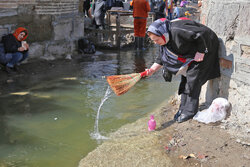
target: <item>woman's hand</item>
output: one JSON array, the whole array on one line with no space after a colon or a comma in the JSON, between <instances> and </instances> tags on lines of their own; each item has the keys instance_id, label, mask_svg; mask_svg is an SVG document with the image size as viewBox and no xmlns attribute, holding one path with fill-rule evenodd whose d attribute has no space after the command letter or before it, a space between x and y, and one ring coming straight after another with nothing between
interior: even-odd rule
<instances>
[{"instance_id":1,"label":"woman's hand","mask_svg":"<svg viewBox=\"0 0 250 167\"><path fill-rule=\"evenodd\" d=\"M23 52L21 51L25 51L25 48L24 47L20 47L19 46L18 51Z\"/></svg>"},{"instance_id":2,"label":"woman's hand","mask_svg":"<svg viewBox=\"0 0 250 167\"><path fill-rule=\"evenodd\" d=\"M156 63L155 63L149 68L151 69L147 69L143 72L139 74L141 74L141 77L145 77L153 75L155 72L159 70L162 66Z\"/></svg>"},{"instance_id":3,"label":"woman's hand","mask_svg":"<svg viewBox=\"0 0 250 167\"><path fill-rule=\"evenodd\" d=\"M25 50L28 50L29 49L29 45L26 43L24 43Z\"/></svg>"},{"instance_id":4,"label":"woman's hand","mask_svg":"<svg viewBox=\"0 0 250 167\"><path fill-rule=\"evenodd\" d=\"M154 71L155 72L151 67L150 69L146 69L147 73L147 76L149 76L153 75Z\"/></svg>"},{"instance_id":5,"label":"woman's hand","mask_svg":"<svg viewBox=\"0 0 250 167\"><path fill-rule=\"evenodd\" d=\"M149 72L150 73L152 73L150 69L146 69L145 71L140 73L141 75L141 77L145 77L149 76ZM151 74L151 75L152 75L153 74Z\"/></svg>"},{"instance_id":6,"label":"woman's hand","mask_svg":"<svg viewBox=\"0 0 250 167\"><path fill-rule=\"evenodd\" d=\"M194 59L196 62L200 62L203 61L204 57L205 54L203 53L196 52Z\"/></svg>"}]
</instances>

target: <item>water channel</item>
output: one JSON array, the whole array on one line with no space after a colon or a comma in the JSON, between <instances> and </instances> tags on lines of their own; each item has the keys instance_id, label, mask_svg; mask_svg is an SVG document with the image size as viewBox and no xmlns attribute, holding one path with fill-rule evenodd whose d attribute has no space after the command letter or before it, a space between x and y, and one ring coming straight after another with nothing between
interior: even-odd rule
<instances>
[{"instance_id":1,"label":"water channel","mask_svg":"<svg viewBox=\"0 0 250 167\"><path fill-rule=\"evenodd\" d=\"M98 146L103 141L98 140L92 135L96 129L95 125L97 116L97 112L108 88L108 84L102 76L139 72L153 64L158 47L153 47L140 54L136 54L133 50L111 51L105 51L99 52L95 55L84 55L79 64L79 68L66 76L50 74L54 77L51 77L48 73L47 79L36 77L36 84L34 84L34 77L26 76L22 81L12 83L7 92L0 95L0 166L9 167L76 167L81 159ZM106 136L120 127L125 124L133 122L138 119L147 115L173 94L177 89L178 83L176 77L172 83L166 83L161 76L161 72L158 73L149 78L143 79L136 84L130 91L123 95L118 97L112 92L102 105L100 109L98 124L98 131L102 136ZM62 66L60 71L70 70ZM20 88L15 92L15 87ZM145 121L145 129L148 125Z\"/></svg>"}]
</instances>

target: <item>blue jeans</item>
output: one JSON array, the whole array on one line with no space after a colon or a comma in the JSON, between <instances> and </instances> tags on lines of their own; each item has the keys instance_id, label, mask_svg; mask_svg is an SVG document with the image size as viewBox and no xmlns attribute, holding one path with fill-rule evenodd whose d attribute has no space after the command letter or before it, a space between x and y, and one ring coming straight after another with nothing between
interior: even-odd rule
<instances>
[{"instance_id":1,"label":"blue jeans","mask_svg":"<svg viewBox=\"0 0 250 167\"><path fill-rule=\"evenodd\" d=\"M28 56L28 52L23 53L19 52L14 52L16 53L10 53L2 54L0 57L0 63L6 65L8 67L12 68L16 65L17 65L21 62L25 60Z\"/></svg>"},{"instance_id":2,"label":"blue jeans","mask_svg":"<svg viewBox=\"0 0 250 167\"><path fill-rule=\"evenodd\" d=\"M168 17L167 15L168 20L172 20L172 12L171 14L170 9L168 9Z\"/></svg>"}]
</instances>

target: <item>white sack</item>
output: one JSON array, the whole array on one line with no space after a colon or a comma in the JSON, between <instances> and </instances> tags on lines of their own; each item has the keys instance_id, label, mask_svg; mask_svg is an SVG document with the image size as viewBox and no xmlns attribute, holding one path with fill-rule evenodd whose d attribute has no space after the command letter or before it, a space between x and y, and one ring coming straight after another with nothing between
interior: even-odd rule
<instances>
[{"instance_id":1,"label":"white sack","mask_svg":"<svg viewBox=\"0 0 250 167\"><path fill-rule=\"evenodd\" d=\"M230 104L227 99L223 98L215 98L209 108L205 110L200 112L200 110L193 118L193 119L198 121L201 122L208 124L209 123L220 121L224 119L226 119L225 118L230 107Z\"/></svg>"}]
</instances>

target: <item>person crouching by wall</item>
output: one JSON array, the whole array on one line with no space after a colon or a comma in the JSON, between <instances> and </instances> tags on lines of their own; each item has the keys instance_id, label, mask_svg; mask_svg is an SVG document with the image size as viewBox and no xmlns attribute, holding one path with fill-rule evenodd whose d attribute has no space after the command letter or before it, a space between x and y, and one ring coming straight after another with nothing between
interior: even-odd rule
<instances>
[{"instance_id":1,"label":"person crouching by wall","mask_svg":"<svg viewBox=\"0 0 250 167\"><path fill-rule=\"evenodd\" d=\"M13 73L13 72L18 70L18 67L17 67L20 63L21 62L25 60L28 56L29 45L26 43L25 39L27 38L28 34L28 30L22 27L18 27L13 34L9 34L2 37L2 41L4 49L4 54L3 52L0 56L0 63L4 65L5 65L5 71L9 73Z\"/></svg>"},{"instance_id":2,"label":"person crouching by wall","mask_svg":"<svg viewBox=\"0 0 250 167\"><path fill-rule=\"evenodd\" d=\"M138 50L144 50L144 40L146 33L146 26L147 22L148 12L150 12L150 6L148 0L133 0L130 5L133 7L134 26L134 28L135 44L135 48Z\"/></svg>"}]
</instances>

